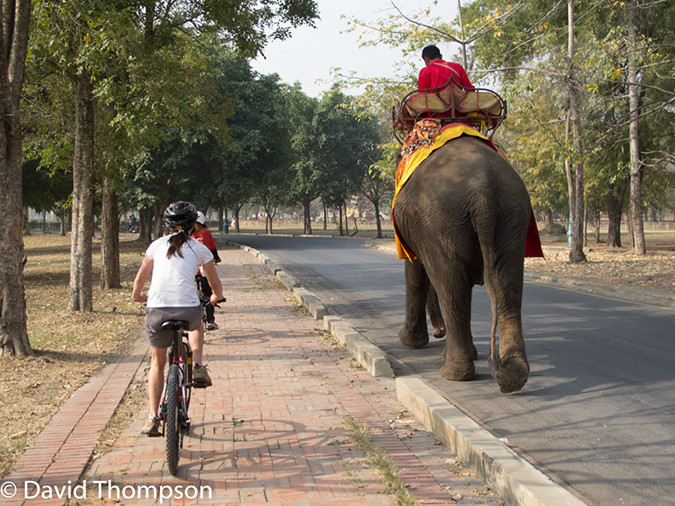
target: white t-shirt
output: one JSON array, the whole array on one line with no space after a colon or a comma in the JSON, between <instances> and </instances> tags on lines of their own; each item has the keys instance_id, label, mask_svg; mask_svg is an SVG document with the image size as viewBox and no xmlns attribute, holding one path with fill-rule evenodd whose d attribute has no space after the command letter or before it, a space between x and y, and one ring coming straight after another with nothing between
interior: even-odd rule
<instances>
[{"instance_id":1,"label":"white t-shirt","mask_svg":"<svg viewBox=\"0 0 675 506\"><path fill-rule=\"evenodd\" d=\"M195 279L199 266L213 260L213 256L210 250L192 237L180 247L181 257L176 253L168 259L166 254L169 248L169 236L164 236L150 244L145 254L153 261L151 284L148 294L147 308L170 307L194 307L200 305Z\"/></svg>"}]
</instances>

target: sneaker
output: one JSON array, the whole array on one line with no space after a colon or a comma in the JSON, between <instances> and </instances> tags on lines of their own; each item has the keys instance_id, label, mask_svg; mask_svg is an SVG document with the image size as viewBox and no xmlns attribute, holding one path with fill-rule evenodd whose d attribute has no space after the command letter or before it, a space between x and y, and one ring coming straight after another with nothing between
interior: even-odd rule
<instances>
[{"instance_id":1,"label":"sneaker","mask_svg":"<svg viewBox=\"0 0 675 506\"><path fill-rule=\"evenodd\" d=\"M157 437L162 435L159 429L161 421L161 419L156 417L149 416L145 423L144 427L140 433L152 437Z\"/></svg>"},{"instance_id":2,"label":"sneaker","mask_svg":"<svg viewBox=\"0 0 675 506\"><path fill-rule=\"evenodd\" d=\"M208 322L207 325L207 330L216 330L220 327L214 322Z\"/></svg>"},{"instance_id":3,"label":"sneaker","mask_svg":"<svg viewBox=\"0 0 675 506\"><path fill-rule=\"evenodd\" d=\"M212 386L212 381L208 373L206 366L200 365L195 365L193 376L193 384L194 388L204 388Z\"/></svg>"}]
</instances>

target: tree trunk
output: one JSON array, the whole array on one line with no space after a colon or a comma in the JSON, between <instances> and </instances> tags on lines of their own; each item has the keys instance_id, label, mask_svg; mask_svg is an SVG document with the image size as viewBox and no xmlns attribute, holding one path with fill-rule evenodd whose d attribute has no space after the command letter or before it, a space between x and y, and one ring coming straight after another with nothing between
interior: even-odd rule
<instances>
[{"instance_id":1,"label":"tree trunk","mask_svg":"<svg viewBox=\"0 0 675 506\"><path fill-rule=\"evenodd\" d=\"M240 233L240 213L242 206L243 205L236 205L233 210L234 217L235 221L235 231L236 233Z\"/></svg>"},{"instance_id":2,"label":"tree trunk","mask_svg":"<svg viewBox=\"0 0 675 506\"><path fill-rule=\"evenodd\" d=\"M154 206L154 218L153 235L153 239L159 239L164 235L165 231L165 226L163 217L166 206L157 201Z\"/></svg>"},{"instance_id":3,"label":"tree trunk","mask_svg":"<svg viewBox=\"0 0 675 506\"><path fill-rule=\"evenodd\" d=\"M106 289L121 288L120 273L119 250L119 220L118 197L114 187L113 181L106 176L103 181L102 195L101 244L101 257L102 261L101 270L101 288Z\"/></svg>"},{"instance_id":4,"label":"tree trunk","mask_svg":"<svg viewBox=\"0 0 675 506\"><path fill-rule=\"evenodd\" d=\"M630 206L633 250L635 254L642 255L646 254L642 208L641 185L643 168L640 153L638 136L639 132L639 107L637 83L637 73L634 49L636 47L634 17L636 7L635 2L631 2L628 9L629 15L628 23L629 43L628 68L629 86L630 121L629 132L630 160Z\"/></svg>"},{"instance_id":5,"label":"tree trunk","mask_svg":"<svg viewBox=\"0 0 675 506\"><path fill-rule=\"evenodd\" d=\"M583 158L581 138L581 120L579 114L576 89L576 70L573 62L574 56L574 0L568 0L569 47L568 62L567 89L572 127L574 154L575 177L574 200L574 210L572 218L572 242L570 250L570 262L577 263L587 261L583 249L584 198L583 165Z\"/></svg>"},{"instance_id":6,"label":"tree trunk","mask_svg":"<svg viewBox=\"0 0 675 506\"><path fill-rule=\"evenodd\" d=\"M26 236L31 235L30 228L29 213L29 209L24 207L23 212L23 226L22 228L24 232L22 233Z\"/></svg>"},{"instance_id":7,"label":"tree trunk","mask_svg":"<svg viewBox=\"0 0 675 506\"><path fill-rule=\"evenodd\" d=\"M323 228L325 232L327 229L327 207L325 203L323 203L323 209L324 219Z\"/></svg>"},{"instance_id":8,"label":"tree trunk","mask_svg":"<svg viewBox=\"0 0 675 506\"><path fill-rule=\"evenodd\" d=\"M65 237L66 235L67 229L67 225L66 212L62 210L59 216L60 222L60 236Z\"/></svg>"},{"instance_id":9,"label":"tree trunk","mask_svg":"<svg viewBox=\"0 0 675 506\"><path fill-rule=\"evenodd\" d=\"M0 55L2 55L0 69L0 114L4 121L0 127L0 180L4 186L0 196L0 205L3 210L4 219L0 221L0 302L0 355L29 356L33 354L28 337L26 322L26 304L23 280L23 261L24 257L23 236L22 179L22 142L19 110L27 50L31 0L5 0L3 4L2 26L3 32L0 38Z\"/></svg>"},{"instance_id":10,"label":"tree trunk","mask_svg":"<svg viewBox=\"0 0 675 506\"><path fill-rule=\"evenodd\" d=\"M92 295L92 274L93 196L94 121L93 92L91 76L87 71L74 77L75 93L75 126L72 205L73 211L73 224L71 236L71 257L69 310L74 311L91 311L93 302Z\"/></svg>"},{"instance_id":11,"label":"tree trunk","mask_svg":"<svg viewBox=\"0 0 675 506\"><path fill-rule=\"evenodd\" d=\"M348 236L349 236L348 217L347 213L347 209L348 207L346 202L344 202L344 208L345 228L345 235Z\"/></svg>"},{"instance_id":12,"label":"tree trunk","mask_svg":"<svg viewBox=\"0 0 675 506\"><path fill-rule=\"evenodd\" d=\"M377 233L376 239L377 238L381 238L383 237L382 233L381 216L380 218L379 207L379 199L376 199L372 202L373 204L376 219Z\"/></svg>"},{"instance_id":13,"label":"tree trunk","mask_svg":"<svg viewBox=\"0 0 675 506\"><path fill-rule=\"evenodd\" d=\"M620 181L616 187L607 185L606 201L608 216L608 228L607 247L622 247L621 238L621 222L627 185L626 181Z\"/></svg>"},{"instance_id":14,"label":"tree trunk","mask_svg":"<svg viewBox=\"0 0 675 506\"><path fill-rule=\"evenodd\" d=\"M584 211L583 232L583 242L584 246L588 246L588 206L586 202L585 204Z\"/></svg>"},{"instance_id":15,"label":"tree trunk","mask_svg":"<svg viewBox=\"0 0 675 506\"><path fill-rule=\"evenodd\" d=\"M600 242L600 229L601 211L597 209L595 210L594 211L593 216L594 234L595 244L599 244Z\"/></svg>"},{"instance_id":16,"label":"tree trunk","mask_svg":"<svg viewBox=\"0 0 675 506\"><path fill-rule=\"evenodd\" d=\"M568 193L568 223L567 230L568 246L571 247L572 243L572 231L571 229L575 212L574 185L574 177L571 168L571 163L570 156L567 156L565 160L565 165ZM566 122L566 134L565 139L567 145L569 143L570 127L570 113L568 110Z\"/></svg>"},{"instance_id":17,"label":"tree trunk","mask_svg":"<svg viewBox=\"0 0 675 506\"><path fill-rule=\"evenodd\" d=\"M152 241L152 220L154 212L153 208L148 208L144 209L139 209L139 235L138 240L145 244L150 244Z\"/></svg>"},{"instance_id":18,"label":"tree trunk","mask_svg":"<svg viewBox=\"0 0 675 506\"><path fill-rule=\"evenodd\" d=\"M305 200L302 202L303 208L303 215L304 227L303 231L304 235L312 235L311 218L310 210L311 206L311 200Z\"/></svg>"},{"instance_id":19,"label":"tree trunk","mask_svg":"<svg viewBox=\"0 0 675 506\"><path fill-rule=\"evenodd\" d=\"M223 229L224 219L224 210L221 206L218 210L218 233L222 233Z\"/></svg>"}]
</instances>

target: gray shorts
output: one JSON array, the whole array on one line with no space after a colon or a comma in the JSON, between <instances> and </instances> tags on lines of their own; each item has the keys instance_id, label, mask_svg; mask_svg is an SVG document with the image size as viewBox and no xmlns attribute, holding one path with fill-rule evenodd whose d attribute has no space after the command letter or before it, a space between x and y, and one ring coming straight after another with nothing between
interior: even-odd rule
<instances>
[{"instance_id":1,"label":"gray shorts","mask_svg":"<svg viewBox=\"0 0 675 506\"><path fill-rule=\"evenodd\" d=\"M203 306L200 305L195 307L175 307L153 308L147 308L145 322L145 327L147 340L152 348L162 349L171 347L172 341L172 332L170 328L161 330L162 323L168 320L184 320L189 322L189 331L196 330L202 324Z\"/></svg>"}]
</instances>

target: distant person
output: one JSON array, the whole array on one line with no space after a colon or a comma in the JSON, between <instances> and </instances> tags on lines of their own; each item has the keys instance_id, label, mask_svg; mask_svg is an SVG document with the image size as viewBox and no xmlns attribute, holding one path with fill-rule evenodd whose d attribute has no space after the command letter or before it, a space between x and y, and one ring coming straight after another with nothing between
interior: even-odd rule
<instances>
[{"instance_id":1,"label":"distant person","mask_svg":"<svg viewBox=\"0 0 675 506\"><path fill-rule=\"evenodd\" d=\"M128 223L128 232L134 233L138 231L138 223L136 217L131 213L129 214Z\"/></svg>"},{"instance_id":2,"label":"distant person","mask_svg":"<svg viewBox=\"0 0 675 506\"><path fill-rule=\"evenodd\" d=\"M212 252L214 264L218 264L222 260L219 256L215 242L206 224L205 215L201 212L197 212L197 219L192 232L192 237L207 247ZM211 297L212 290L206 277L201 267L197 277L197 281L201 289L204 296ZM207 318L207 330L216 330L219 328L215 321L215 307L210 304L205 307Z\"/></svg>"},{"instance_id":3,"label":"distant person","mask_svg":"<svg viewBox=\"0 0 675 506\"><path fill-rule=\"evenodd\" d=\"M425 63L425 67L420 71L418 79L418 89L423 90L443 87L453 75L458 84L462 86L472 88L473 86L463 66L457 63L444 61L439 49L433 45L429 45L424 48L422 52L422 57Z\"/></svg>"}]
</instances>

